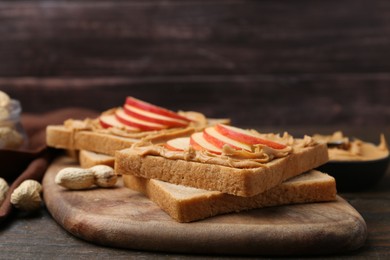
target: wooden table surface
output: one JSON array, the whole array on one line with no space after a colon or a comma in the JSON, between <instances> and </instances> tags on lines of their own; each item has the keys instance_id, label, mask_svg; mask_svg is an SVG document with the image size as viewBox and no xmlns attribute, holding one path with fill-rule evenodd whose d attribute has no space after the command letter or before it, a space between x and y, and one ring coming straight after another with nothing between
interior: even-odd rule
<instances>
[{"instance_id":1,"label":"wooden table surface","mask_svg":"<svg viewBox=\"0 0 390 260\"><path fill-rule=\"evenodd\" d=\"M0 230L0 259L24 259L33 257L35 259L82 259L91 257L95 259L113 258L117 259L138 258L147 258L156 257L168 259L175 259L179 258L194 259L200 257L195 255L190 255L170 254L162 252L149 252L134 250L128 250L104 247L92 244L77 238L67 232L52 219L48 211L43 207L40 211L32 215L28 215L20 213L15 213L8 221L4 223ZM337 258L354 258L359 257L381 259L386 259L390 256L390 169L389 167L386 174L380 183L369 190L358 192L340 193L362 216L365 220L368 227L368 237L364 246L360 249L346 254L333 256ZM389 128L370 128L364 129L346 129L346 132L359 135L359 137L366 138L375 143L378 132L390 133ZM329 131L329 128L322 128L312 127L290 129L290 132L296 133L316 131ZM211 256L201 256L207 258L221 258L226 259L235 258L245 258L238 256Z\"/></svg>"}]
</instances>

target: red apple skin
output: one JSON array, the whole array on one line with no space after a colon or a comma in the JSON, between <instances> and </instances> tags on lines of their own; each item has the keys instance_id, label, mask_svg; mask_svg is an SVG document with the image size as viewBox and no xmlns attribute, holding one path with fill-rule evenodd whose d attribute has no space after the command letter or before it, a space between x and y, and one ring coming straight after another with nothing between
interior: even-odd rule
<instances>
[{"instance_id":1,"label":"red apple skin","mask_svg":"<svg viewBox=\"0 0 390 260\"><path fill-rule=\"evenodd\" d=\"M205 150L207 150L201 146L191 137L190 140L190 144L194 149L198 151Z\"/></svg>"},{"instance_id":2,"label":"red apple skin","mask_svg":"<svg viewBox=\"0 0 390 260\"><path fill-rule=\"evenodd\" d=\"M158 114L177 119L187 121L185 122L190 122L191 120L172 111L155 105L142 101L133 97L127 97L126 101L126 105L127 104L137 107L146 111L152 112Z\"/></svg>"},{"instance_id":3,"label":"red apple skin","mask_svg":"<svg viewBox=\"0 0 390 260\"><path fill-rule=\"evenodd\" d=\"M101 119L103 118L99 118L99 122L100 124L103 128L107 128L114 127L112 125L108 124Z\"/></svg>"},{"instance_id":4,"label":"red apple skin","mask_svg":"<svg viewBox=\"0 0 390 260\"><path fill-rule=\"evenodd\" d=\"M129 126L138 128L143 131L147 131L160 130L165 128L166 127L162 125L158 126L153 126L140 123L127 119L120 115L119 109L118 109L115 114L116 119L120 122L124 124Z\"/></svg>"},{"instance_id":5,"label":"red apple skin","mask_svg":"<svg viewBox=\"0 0 390 260\"><path fill-rule=\"evenodd\" d=\"M214 127L219 133L225 136L240 142L252 145L256 144L260 144L268 146L275 149L283 149L287 146L276 142L264 139L254 136L240 132L235 131L233 127L226 126L222 124L218 124ZM244 131L246 130L241 129Z\"/></svg>"},{"instance_id":6,"label":"red apple skin","mask_svg":"<svg viewBox=\"0 0 390 260\"><path fill-rule=\"evenodd\" d=\"M127 114L135 118L141 119L142 120L151 122L164 125L170 128L173 127L185 127L189 125L188 121L185 121L170 117L172 118L172 121L168 120L161 119L157 118L149 117L150 116L140 114L135 111L131 110L130 105L126 104L123 108L126 114Z\"/></svg>"},{"instance_id":7,"label":"red apple skin","mask_svg":"<svg viewBox=\"0 0 390 260\"><path fill-rule=\"evenodd\" d=\"M210 143L221 149L222 149L225 144L225 142L223 142L220 140L210 135L206 132L204 130L203 134L203 138Z\"/></svg>"},{"instance_id":8,"label":"red apple skin","mask_svg":"<svg viewBox=\"0 0 390 260\"><path fill-rule=\"evenodd\" d=\"M210 143L205 140L203 136L202 132L198 132L191 135L190 140L190 144L194 149L199 151L206 150L212 153L217 154L221 154L222 152L222 150ZM203 142L203 146L202 144Z\"/></svg>"},{"instance_id":9,"label":"red apple skin","mask_svg":"<svg viewBox=\"0 0 390 260\"><path fill-rule=\"evenodd\" d=\"M104 128L119 127L123 127L130 131L137 132L141 131L140 130L140 129L133 127L132 127L125 125L117 120L115 116L116 115L103 115L99 117L99 121L100 125Z\"/></svg>"},{"instance_id":10,"label":"red apple skin","mask_svg":"<svg viewBox=\"0 0 390 260\"><path fill-rule=\"evenodd\" d=\"M225 144L226 144L237 150L244 150L251 151L251 149L249 145L248 144L242 143L242 147L237 146L230 142L230 143L225 142L216 137L209 133L209 131L212 131L212 127L204 129L203 134L204 139L210 143L221 149L222 149ZM224 136L228 139L230 139L231 138ZM235 140L231 139L233 142L237 140ZM215 131L218 133L220 132Z\"/></svg>"}]
</instances>

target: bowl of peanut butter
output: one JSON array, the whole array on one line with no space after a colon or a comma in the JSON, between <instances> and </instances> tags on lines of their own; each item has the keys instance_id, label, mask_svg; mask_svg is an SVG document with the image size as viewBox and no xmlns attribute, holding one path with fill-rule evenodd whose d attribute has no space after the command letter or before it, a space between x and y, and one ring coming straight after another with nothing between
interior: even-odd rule
<instances>
[{"instance_id":1,"label":"bowl of peanut butter","mask_svg":"<svg viewBox=\"0 0 390 260\"><path fill-rule=\"evenodd\" d=\"M329 162L319 167L318 170L333 176L335 178L338 191L360 191L371 188L379 182L386 173L390 160L388 145L383 134L380 135L380 141L378 145L355 138L350 138L344 135L340 130L330 135L321 135L317 134L312 137L317 141L326 143L328 147Z\"/></svg>"}]
</instances>

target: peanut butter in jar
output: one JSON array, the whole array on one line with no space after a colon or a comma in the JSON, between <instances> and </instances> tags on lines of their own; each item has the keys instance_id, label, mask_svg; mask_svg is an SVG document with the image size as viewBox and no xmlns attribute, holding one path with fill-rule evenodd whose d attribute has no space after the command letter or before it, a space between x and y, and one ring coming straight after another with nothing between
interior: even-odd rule
<instances>
[{"instance_id":1,"label":"peanut butter in jar","mask_svg":"<svg viewBox=\"0 0 390 260\"><path fill-rule=\"evenodd\" d=\"M27 147L27 137L20 121L20 117L22 109L19 101L12 99L4 92L0 91L0 149L19 149Z\"/></svg>"}]
</instances>

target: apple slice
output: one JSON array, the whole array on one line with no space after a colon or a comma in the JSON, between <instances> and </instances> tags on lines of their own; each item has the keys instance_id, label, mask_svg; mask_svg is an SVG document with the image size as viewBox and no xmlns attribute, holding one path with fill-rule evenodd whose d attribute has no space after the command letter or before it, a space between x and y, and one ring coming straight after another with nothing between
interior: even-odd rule
<instances>
[{"instance_id":1,"label":"apple slice","mask_svg":"<svg viewBox=\"0 0 390 260\"><path fill-rule=\"evenodd\" d=\"M169 140L165 145L166 148L173 151L181 151L188 150L188 149L190 145L190 138L188 137L180 137L182 138L177 138Z\"/></svg>"},{"instance_id":2,"label":"apple slice","mask_svg":"<svg viewBox=\"0 0 390 260\"><path fill-rule=\"evenodd\" d=\"M143 120L147 121L164 125L168 127L184 127L188 126L189 122L183 120L165 116L160 114L155 114L157 113L147 111L127 104L125 104L123 108L124 108L125 113L133 117Z\"/></svg>"},{"instance_id":3,"label":"apple slice","mask_svg":"<svg viewBox=\"0 0 390 260\"><path fill-rule=\"evenodd\" d=\"M282 149L286 148L286 145L275 142L270 140L264 139L254 134L249 131L239 128L222 124L216 124L215 127L216 131L223 135L227 137L235 140L239 142L252 145L256 144L260 144L268 146L275 149Z\"/></svg>"},{"instance_id":4,"label":"apple slice","mask_svg":"<svg viewBox=\"0 0 390 260\"><path fill-rule=\"evenodd\" d=\"M99 121L100 125L104 128L116 127L121 128L125 128L125 129L130 131L139 132L140 130L140 129L126 125L118 121L114 114L109 114L111 115L103 115L99 117Z\"/></svg>"},{"instance_id":5,"label":"apple slice","mask_svg":"<svg viewBox=\"0 0 390 260\"><path fill-rule=\"evenodd\" d=\"M159 130L163 129L168 127L163 125L150 122L139 119L126 114L122 108L116 110L115 115L117 120L122 123L128 126L133 127L139 128L139 129L144 131Z\"/></svg>"},{"instance_id":6,"label":"apple slice","mask_svg":"<svg viewBox=\"0 0 390 260\"><path fill-rule=\"evenodd\" d=\"M252 151L251 146L247 144L240 142L225 136L216 131L215 127L209 127L205 129L204 128L203 135L204 139L211 143L217 147L222 149L225 144L229 145L235 149L240 149L250 151Z\"/></svg>"},{"instance_id":7,"label":"apple slice","mask_svg":"<svg viewBox=\"0 0 390 260\"><path fill-rule=\"evenodd\" d=\"M172 111L146 102L140 100L132 97L127 97L126 102L126 104L133 106L134 106L143 110L158 114L169 117L181 120L188 122L192 121L191 120Z\"/></svg>"},{"instance_id":8,"label":"apple slice","mask_svg":"<svg viewBox=\"0 0 390 260\"><path fill-rule=\"evenodd\" d=\"M219 148L210 143L203 137L203 133L202 132L199 132L192 134L190 138L190 145L196 150L206 150L212 153L219 154L223 153L221 152L223 151Z\"/></svg>"}]
</instances>

